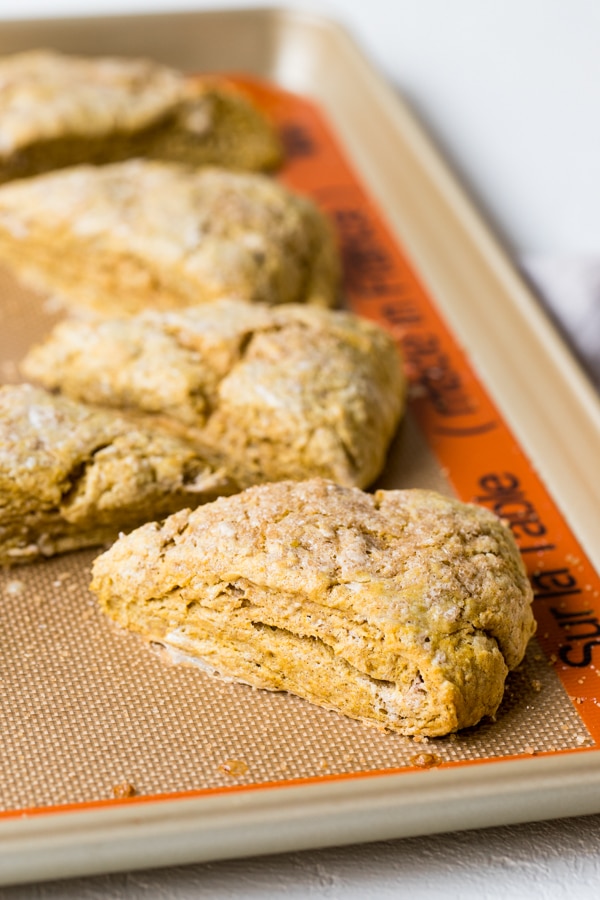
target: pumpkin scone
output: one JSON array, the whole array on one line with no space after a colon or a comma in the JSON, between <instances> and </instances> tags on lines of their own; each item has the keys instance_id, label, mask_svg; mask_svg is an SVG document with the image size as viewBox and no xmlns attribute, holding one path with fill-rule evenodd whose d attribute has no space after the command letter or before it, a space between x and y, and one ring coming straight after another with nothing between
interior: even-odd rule
<instances>
[{"instance_id":1,"label":"pumpkin scone","mask_svg":"<svg viewBox=\"0 0 600 900\"><path fill-rule=\"evenodd\" d=\"M368 486L379 474L404 407L405 383L399 352L391 337L382 328L350 313L289 304L273 308L225 300L199 307L168 313L149 312L123 319L67 320L57 326L46 342L31 350L21 366L27 377L73 398L149 416L199 446L216 465L221 461L241 486L288 478L299 480L319 475L347 485Z\"/></svg>"},{"instance_id":2,"label":"pumpkin scone","mask_svg":"<svg viewBox=\"0 0 600 900\"><path fill-rule=\"evenodd\" d=\"M29 282L77 309L91 309L101 314L128 314L147 308L171 309L200 304L227 295L248 302L278 303L299 302L331 307L337 300L339 261L331 226L311 200L294 194L266 175L208 168L194 170L181 165L143 160L132 160L105 166L80 166L6 184L0 187L0 259Z\"/></svg>"},{"instance_id":3,"label":"pumpkin scone","mask_svg":"<svg viewBox=\"0 0 600 900\"><path fill-rule=\"evenodd\" d=\"M147 157L181 162L195 166L212 165L248 170L270 169L279 163L282 157L280 142L271 123L232 84L212 78L185 77L180 72L147 59L69 56L47 50L34 50L0 58L0 182L82 163L104 164L134 157Z\"/></svg>"},{"instance_id":4,"label":"pumpkin scone","mask_svg":"<svg viewBox=\"0 0 600 900\"><path fill-rule=\"evenodd\" d=\"M384 491L371 495L315 478L301 483L287 482L258 486L191 511L180 511L161 523L149 523L120 539L94 562L92 586L105 612L120 625L199 660L208 671L261 688L289 691L328 709L408 735L440 736L477 723L485 716L493 716L501 702L507 672L519 664L535 627L531 608L532 594L517 547L508 528L489 511L424 490Z\"/></svg>"},{"instance_id":5,"label":"pumpkin scone","mask_svg":"<svg viewBox=\"0 0 600 900\"><path fill-rule=\"evenodd\" d=\"M57 398L29 385L0 387L0 565L23 563L67 551L101 544L115 539L119 532L190 505L195 505L236 489L223 472L215 469L191 446L178 438L140 427L113 412L97 411L63 398Z\"/></svg>"}]
</instances>

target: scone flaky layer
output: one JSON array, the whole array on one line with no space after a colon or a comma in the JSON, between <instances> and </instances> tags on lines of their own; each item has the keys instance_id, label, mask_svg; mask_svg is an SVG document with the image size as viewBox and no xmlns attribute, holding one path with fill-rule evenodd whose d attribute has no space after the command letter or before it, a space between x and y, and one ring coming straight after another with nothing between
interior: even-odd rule
<instances>
[{"instance_id":1,"label":"scone flaky layer","mask_svg":"<svg viewBox=\"0 0 600 900\"><path fill-rule=\"evenodd\" d=\"M507 671L519 663L534 628L529 584L511 534L490 512L425 491L381 491L373 496L317 479L301 483L268 484L171 517L163 524L150 523L120 540L96 561L92 586L106 612L123 626L194 655L217 672L262 687L293 692L320 705L406 734L441 735L476 723L485 715L494 715L501 700Z\"/></svg>"}]
</instances>

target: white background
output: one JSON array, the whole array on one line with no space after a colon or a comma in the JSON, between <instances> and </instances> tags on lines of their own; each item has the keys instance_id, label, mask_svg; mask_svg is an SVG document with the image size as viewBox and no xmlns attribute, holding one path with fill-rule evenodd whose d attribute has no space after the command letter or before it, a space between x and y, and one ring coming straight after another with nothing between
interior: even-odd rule
<instances>
[{"instance_id":1,"label":"white background","mask_svg":"<svg viewBox=\"0 0 600 900\"><path fill-rule=\"evenodd\" d=\"M515 249L529 253L596 253L600 244L600 36L600 2L596 0L346 0L310 1L303 6L326 13L345 23L385 74L404 91ZM188 0L53 0L0 0L0 18L57 15L262 5L258 3Z\"/></svg>"},{"instance_id":2,"label":"white background","mask_svg":"<svg viewBox=\"0 0 600 900\"><path fill-rule=\"evenodd\" d=\"M335 0L307 5L346 23L379 68L405 93L516 255L538 262L542 271L566 271L560 260L572 267L581 259L600 260L600 0ZM397 898L461 900L523 898L596 900L600 893L600 816L383 843L374 845L88 879L0 890L3 900L31 898L112 898L178 900L205 897L226 900L339 898L361 900ZM240 6L257 4L152 0L0 0L0 19L33 16ZM568 286L557 301L568 307Z\"/></svg>"}]
</instances>

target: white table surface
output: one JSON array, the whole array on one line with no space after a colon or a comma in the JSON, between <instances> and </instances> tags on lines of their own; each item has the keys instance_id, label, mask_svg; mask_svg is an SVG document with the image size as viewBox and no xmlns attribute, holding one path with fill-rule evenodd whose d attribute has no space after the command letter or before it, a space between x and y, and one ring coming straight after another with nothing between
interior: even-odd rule
<instances>
[{"instance_id":1,"label":"white table surface","mask_svg":"<svg viewBox=\"0 0 600 900\"><path fill-rule=\"evenodd\" d=\"M516 257L545 290L551 308L579 345L600 380L600 166L600 3L596 0L505 0L495 3L478 0L331 0L308 5L348 25L375 63L409 98ZM600 815L588 817L265 857L15 887L0 888L4 900L72 898L95 900L110 898L178 900L207 897L217 900L272 900L279 898L381 900L389 898L479 900L538 898L593 900L600 896ZM257 3L190 0L17 0L0 0L0 18L251 6Z\"/></svg>"}]
</instances>

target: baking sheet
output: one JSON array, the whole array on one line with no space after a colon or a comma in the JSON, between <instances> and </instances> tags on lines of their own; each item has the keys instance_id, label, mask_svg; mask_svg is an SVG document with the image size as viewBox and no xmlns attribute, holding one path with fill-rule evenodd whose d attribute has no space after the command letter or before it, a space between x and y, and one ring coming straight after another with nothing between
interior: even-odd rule
<instances>
[{"instance_id":1,"label":"baking sheet","mask_svg":"<svg viewBox=\"0 0 600 900\"><path fill-rule=\"evenodd\" d=\"M163 863L314 845L324 840L317 826L319 790L333 787L347 808L339 808L327 841L366 839L476 824L477 797L487 801L485 824L523 820L524 807L504 808L496 761L526 757L529 816L600 810L600 805L569 788L569 767L574 757L596 759L594 690L580 680L596 670L561 673L548 649L556 645L561 626L540 635L546 653L533 641L525 663L512 677L497 721L443 740L420 742L378 732L290 697L214 681L196 669L170 665L133 636L116 631L101 618L87 589L91 552L4 573L2 608L5 650L1 663L2 768L0 786L6 854L0 861L0 874L6 881ZM435 302L460 335L506 418L531 452L539 438L538 429L511 396L512 367L503 356L502 379L493 375L502 342L476 324L479 306L469 306L468 313L452 300L457 257L461 259L458 284L470 275L478 288L494 245L475 218L470 242L451 232L455 250L449 270L443 270L449 236L430 231L451 184L451 212L464 219L465 203L442 168L436 206L427 207L439 163L410 119L399 122L383 87L341 32L324 22L279 12L129 18L119 21L12 25L0 37L1 52L23 46L53 45L79 52L123 52L125 36L131 40L127 52L144 52L193 70L214 68L214 42L221 41L220 67L241 68L234 51L251 31L256 37L256 55L242 67L305 93L317 93L367 181L385 140L365 140L361 122L369 116L371 137L396 124L401 130L388 162L378 165L373 191L383 176L389 198L407 177L396 164L416 148L430 178L411 183L402 207L385 208L411 258ZM360 183L346 184L340 199L339 162L325 133L290 101L255 84L253 91L282 116L293 166L304 166L304 187L331 211L347 211L337 222L346 247L355 307L402 331L396 311L409 309L405 295L386 293L380 258L356 255L356 243L364 244L364 196ZM447 475L464 490L480 460L465 458L455 466L452 435L435 434L431 410L417 392L381 483L388 487L420 485L451 491ZM501 308L487 295L494 316L502 308L502 323L521 317L518 339L543 366L527 389L539 392L557 378L581 435L597 414L574 362L528 303L511 289L513 274L501 271ZM52 304L25 292L0 272L2 379L19 379L15 361L58 315ZM393 816L364 776L379 772L394 794L402 771L406 793L414 792L428 815ZM587 507L565 490L551 467L545 471L587 550L598 554L597 538L586 526ZM543 798L536 776L544 754L564 761L564 775L554 778L554 808ZM167 811L171 827L189 835L175 850L164 822L151 840L144 829ZM221 809L230 823L217 840L206 837L206 818L212 809ZM461 785L462 817L438 807L451 784ZM563 575L552 576L563 589L555 603L577 600ZM334 51L338 63L323 92L320 73ZM240 807L231 802L244 796L245 822L255 831L240 839ZM460 373L471 378L469 362L453 343ZM481 361L481 345L493 340L492 360ZM523 761L512 763L515 783L521 779ZM430 797L432 775L439 780L437 797ZM589 789L597 769L587 761ZM554 423L560 450L563 425ZM310 142L322 152L317 166ZM286 829L276 827L285 807ZM415 208L409 201L415 189L420 199ZM378 102L364 103L369 88ZM127 822L117 837L115 821ZM267 791L269 815L262 809ZM353 812L352 826L341 824Z\"/></svg>"}]
</instances>

